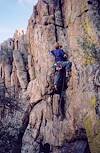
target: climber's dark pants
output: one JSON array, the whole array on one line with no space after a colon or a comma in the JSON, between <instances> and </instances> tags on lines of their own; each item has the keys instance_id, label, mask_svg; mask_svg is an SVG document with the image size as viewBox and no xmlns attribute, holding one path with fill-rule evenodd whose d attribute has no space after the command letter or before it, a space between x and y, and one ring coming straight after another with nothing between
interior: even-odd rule
<instances>
[{"instance_id":1,"label":"climber's dark pants","mask_svg":"<svg viewBox=\"0 0 100 153\"><path fill-rule=\"evenodd\" d=\"M70 72L71 71L72 63L69 61L65 61L61 62L57 62L61 64L64 69L65 67L66 72ZM58 72L56 76L55 74L54 81L54 85L57 85L60 78L60 72Z\"/></svg>"}]
</instances>

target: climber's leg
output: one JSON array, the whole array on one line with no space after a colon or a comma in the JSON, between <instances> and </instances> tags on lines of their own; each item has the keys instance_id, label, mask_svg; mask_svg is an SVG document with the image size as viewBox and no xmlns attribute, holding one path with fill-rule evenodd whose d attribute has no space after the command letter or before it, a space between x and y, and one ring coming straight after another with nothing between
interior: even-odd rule
<instances>
[{"instance_id":1,"label":"climber's leg","mask_svg":"<svg viewBox=\"0 0 100 153\"><path fill-rule=\"evenodd\" d=\"M63 64L63 68L64 66L66 70L69 71L71 70L72 64L70 61L64 61Z\"/></svg>"},{"instance_id":2,"label":"climber's leg","mask_svg":"<svg viewBox=\"0 0 100 153\"><path fill-rule=\"evenodd\" d=\"M68 77L70 72L71 72L72 63L69 61L64 61L63 64L63 66L66 70L66 77Z\"/></svg>"},{"instance_id":3,"label":"climber's leg","mask_svg":"<svg viewBox=\"0 0 100 153\"><path fill-rule=\"evenodd\" d=\"M54 86L57 91L57 88L58 82L60 78L60 74L61 73L57 72L54 77Z\"/></svg>"}]
</instances>

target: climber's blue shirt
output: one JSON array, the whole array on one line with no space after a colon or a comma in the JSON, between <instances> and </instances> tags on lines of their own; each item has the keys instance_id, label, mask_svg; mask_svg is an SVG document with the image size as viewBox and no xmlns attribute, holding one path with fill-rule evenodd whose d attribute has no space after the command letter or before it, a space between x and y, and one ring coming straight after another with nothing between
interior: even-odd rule
<instances>
[{"instance_id":1,"label":"climber's blue shirt","mask_svg":"<svg viewBox=\"0 0 100 153\"><path fill-rule=\"evenodd\" d=\"M55 62L64 61L65 61L64 54L66 53L61 49L54 49L56 50L52 50L51 52L55 58Z\"/></svg>"}]
</instances>

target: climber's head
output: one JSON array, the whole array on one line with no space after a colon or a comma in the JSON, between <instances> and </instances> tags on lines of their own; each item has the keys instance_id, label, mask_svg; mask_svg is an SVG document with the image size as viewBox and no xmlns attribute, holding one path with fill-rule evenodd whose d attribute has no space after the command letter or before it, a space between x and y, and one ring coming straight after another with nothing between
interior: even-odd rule
<instances>
[{"instance_id":1,"label":"climber's head","mask_svg":"<svg viewBox=\"0 0 100 153\"><path fill-rule=\"evenodd\" d=\"M62 47L62 45L58 45L60 46L61 49Z\"/></svg>"},{"instance_id":2,"label":"climber's head","mask_svg":"<svg viewBox=\"0 0 100 153\"><path fill-rule=\"evenodd\" d=\"M61 48L61 45L57 42L55 45L55 49L57 49Z\"/></svg>"}]
</instances>

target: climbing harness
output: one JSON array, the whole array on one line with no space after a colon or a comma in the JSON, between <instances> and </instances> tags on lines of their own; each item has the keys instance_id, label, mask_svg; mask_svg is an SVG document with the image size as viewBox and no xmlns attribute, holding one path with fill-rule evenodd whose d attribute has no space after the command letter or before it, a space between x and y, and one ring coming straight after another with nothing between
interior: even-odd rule
<instances>
[{"instance_id":1,"label":"climbing harness","mask_svg":"<svg viewBox=\"0 0 100 153\"><path fill-rule=\"evenodd\" d=\"M56 71L60 71L63 67L61 62L58 62L54 64Z\"/></svg>"}]
</instances>

